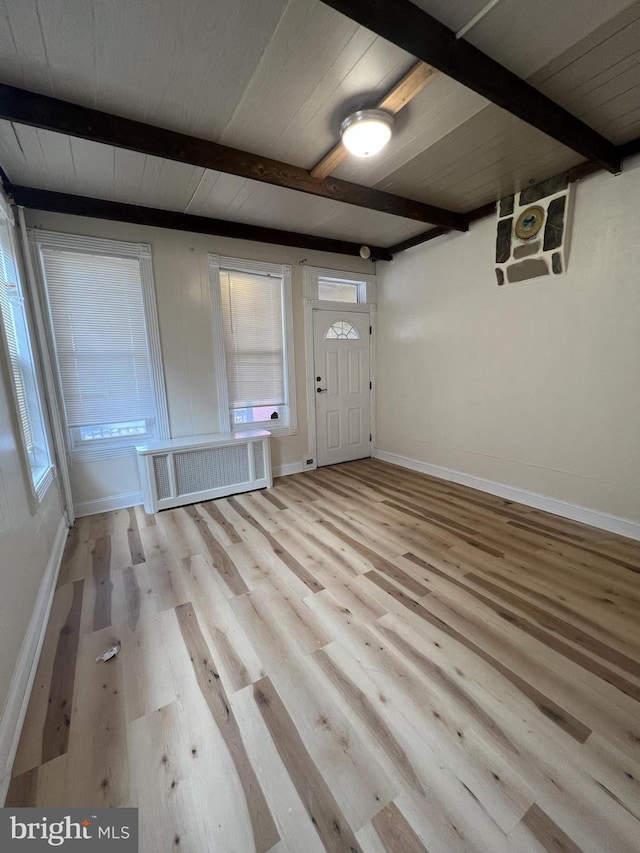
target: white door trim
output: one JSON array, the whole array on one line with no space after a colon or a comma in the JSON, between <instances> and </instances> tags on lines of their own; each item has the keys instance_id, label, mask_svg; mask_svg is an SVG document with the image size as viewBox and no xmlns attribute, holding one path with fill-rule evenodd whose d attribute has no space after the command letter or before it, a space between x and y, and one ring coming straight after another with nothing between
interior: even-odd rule
<instances>
[{"instance_id":1,"label":"white door trim","mask_svg":"<svg viewBox=\"0 0 640 853\"><path fill-rule=\"evenodd\" d=\"M317 468L317 431L316 427L315 380L313 312L323 310L333 312L337 310L364 313L368 314L371 332L369 336L370 356L370 379L372 383L372 388L370 396L370 428L371 432L370 451L372 455L375 446L376 376L375 343L376 337L376 306L371 303L363 303L357 304L328 302L305 296L304 304L306 392L307 402L308 445L308 452L303 462L304 470L312 470ZM306 464L310 458L312 463Z\"/></svg>"}]
</instances>

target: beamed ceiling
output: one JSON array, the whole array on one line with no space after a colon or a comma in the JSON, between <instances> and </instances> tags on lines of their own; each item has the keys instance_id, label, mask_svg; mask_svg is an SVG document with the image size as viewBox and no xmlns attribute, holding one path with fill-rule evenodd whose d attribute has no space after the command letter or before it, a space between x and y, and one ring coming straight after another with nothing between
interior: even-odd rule
<instances>
[{"instance_id":1,"label":"beamed ceiling","mask_svg":"<svg viewBox=\"0 0 640 853\"><path fill-rule=\"evenodd\" d=\"M0 0L0 162L19 204L136 221L147 221L188 230L234 234L232 223L242 223L245 238L350 252L367 243L379 258L430 233L469 227L467 215L524 186L586 162L615 172L640 135L640 0L536 0L499 0L475 25L468 27L487 0L217 0ZM323 180L308 174L338 142L341 119L354 110L378 104L421 59L438 69L423 88L396 116L396 132L385 152L366 162L347 156Z\"/></svg>"}]
</instances>

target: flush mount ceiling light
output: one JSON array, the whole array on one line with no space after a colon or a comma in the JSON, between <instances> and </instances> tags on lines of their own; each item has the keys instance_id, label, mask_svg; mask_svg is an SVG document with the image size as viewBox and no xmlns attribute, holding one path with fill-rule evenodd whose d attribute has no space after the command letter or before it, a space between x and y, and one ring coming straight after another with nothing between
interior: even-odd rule
<instances>
[{"instance_id":1,"label":"flush mount ceiling light","mask_svg":"<svg viewBox=\"0 0 640 853\"><path fill-rule=\"evenodd\" d=\"M349 152L358 157L365 158L372 157L382 150L391 138L394 118L383 110L375 109L357 111L345 119L341 126L341 134L342 142Z\"/></svg>"}]
</instances>

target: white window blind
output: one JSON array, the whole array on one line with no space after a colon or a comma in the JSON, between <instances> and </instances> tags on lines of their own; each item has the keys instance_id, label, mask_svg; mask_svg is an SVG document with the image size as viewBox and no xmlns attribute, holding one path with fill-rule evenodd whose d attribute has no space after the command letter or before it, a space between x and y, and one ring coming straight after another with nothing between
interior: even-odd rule
<instances>
[{"instance_id":1,"label":"white window blind","mask_svg":"<svg viewBox=\"0 0 640 853\"><path fill-rule=\"evenodd\" d=\"M11 225L3 216L0 220L0 312L11 374L17 413L21 429L24 447L32 477L32 484L37 494L51 468L50 452L45 430L27 318L26 307L17 265Z\"/></svg>"},{"instance_id":2,"label":"white window blind","mask_svg":"<svg viewBox=\"0 0 640 853\"><path fill-rule=\"evenodd\" d=\"M283 277L220 269L220 280L229 406L231 410L271 406L275 407L285 405L286 399L283 298Z\"/></svg>"},{"instance_id":3,"label":"white window blind","mask_svg":"<svg viewBox=\"0 0 640 853\"><path fill-rule=\"evenodd\" d=\"M47 292L66 419L72 448L79 449L106 445L108 451L118 446L130 448L141 436L155 436L157 419L139 259L56 249L41 245L41 257Z\"/></svg>"}]
</instances>

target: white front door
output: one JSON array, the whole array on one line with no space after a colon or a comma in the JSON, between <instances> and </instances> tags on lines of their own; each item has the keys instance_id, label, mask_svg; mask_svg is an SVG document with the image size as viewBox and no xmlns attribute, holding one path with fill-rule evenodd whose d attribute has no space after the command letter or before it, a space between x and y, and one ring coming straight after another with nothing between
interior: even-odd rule
<instances>
[{"instance_id":1,"label":"white front door","mask_svg":"<svg viewBox=\"0 0 640 853\"><path fill-rule=\"evenodd\" d=\"M370 359L369 314L316 309L314 313L314 348L317 461L319 467L370 456Z\"/></svg>"}]
</instances>

